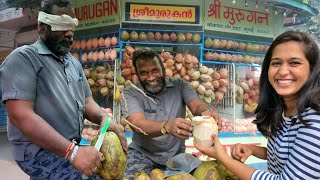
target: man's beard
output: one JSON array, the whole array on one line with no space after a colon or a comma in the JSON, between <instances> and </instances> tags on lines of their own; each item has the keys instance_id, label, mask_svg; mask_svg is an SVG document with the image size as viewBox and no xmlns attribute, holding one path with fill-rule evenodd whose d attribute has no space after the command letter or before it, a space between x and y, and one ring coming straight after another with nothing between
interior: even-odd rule
<instances>
[{"instance_id":1,"label":"man's beard","mask_svg":"<svg viewBox=\"0 0 320 180\"><path fill-rule=\"evenodd\" d=\"M166 84L165 79L164 77L160 77L151 81L146 80L144 81L140 81L140 82L142 86L148 93L157 94L161 92L165 87ZM149 84L154 82L155 82L158 84L155 86Z\"/></svg>"},{"instance_id":2,"label":"man's beard","mask_svg":"<svg viewBox=\"0 0 320 180\"><path fill-rule=\"evenodd\" d=\"M71 39L64 36L58 37L54 36L52 32L48 30L46 30L46 38L44 41L44 42L50 51L57 56L63 56L70 52L72 43L72 41Z\"/></svg>"}]
</instances>

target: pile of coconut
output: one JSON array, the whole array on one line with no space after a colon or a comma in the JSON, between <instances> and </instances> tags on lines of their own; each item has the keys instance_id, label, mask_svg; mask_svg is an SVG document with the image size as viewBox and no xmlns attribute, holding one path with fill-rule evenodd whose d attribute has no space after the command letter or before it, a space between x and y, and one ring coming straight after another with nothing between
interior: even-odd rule
<instances>
[{"instance_id":1,"label":"pile of coconut","mask_svg":"<svg viewBox=\"0 0 320 180\"><path fill-rule=\"evenodd\" d=\"M256 124L252 123L252 121L256 118L254 117L248 117L250 118L240 119L235 119L234 124L234 132L237 133L247 133L256 134L258 131Z\"/></svg>"},{"instance_id":2,"label":"pile of coconut","mask_svg":"<svg viewBox=\"0 0 320 180\"><path fill-rule=\"evenodd\" d=\"M219 39L216 38L212 39L209 37L207 37L204 43L204 47L206 48L230 50L239 51L243 51L257 53L265 53L269 49L269 45L265 44L252 43L248 42L231 40Z\"/></svg>"},{"instance_id":3,"label":"pile of coconut","mask_svg":"<svg viewBox=\"0 0 320 180\"><path fill-rule=\"evenodd\" d=\"M124 50L122 56L122 61L120 65L121 71L122 76L127 80L129 80L134 83L134 84L138 82L138 76L136 74L133 64L132 60L133 58L133 52L136 50L132 47L130 46L126 46Z\"/></svg>"},{"instance_id":4,"label":"pile of coconut","mask_svg":"<svg viewBox=\"0 0 320 180\"><path fill-rule=\"evenodd\" d=\"M197 57L193 55L188 53L188 50L184 53L176 53L174 57L170 52L168 52L162 51L160 55L164 63L164 65L166 69L166 77L170 77L181 78L189 82L191 81L191 76L199 64L199 61Z\"/></svg>"},{"instance_id":5,"label":"pile of coconut","mask_svg":"<svg viewBox=\"0 0 320 180\"><path fill-rule=\"evenodd\" d=\"M101 49L103 50L90 51L82 53L81 60L84 63L88 61L98 61L109 60L114 61L117 57L117 53L116 49ZM77 58L77 54L75 53L73 53L73 56Z\"/></svg>"},{"instance_id":6,"label":"pile of coconut","mask_svg":"<svg viewBox=\"0 0 320 180\"><path fill-rule=\"evenodd\" d=\"M184 33L180 32L171 32L167 31L163 32L154 32L150 31L146 33L147 32L142 31L138 32L133 30L129 32L125 30L124 30L120 32L120 37L122 41L134 41L132 42L139 41L141 42L146 41L151 41L171 43L193 43L197 44L201 42L201 35L198 33L194 33L188 32Z\"/></svg>"},{"instance_id":7,"label":"pile of coconut","mask_svg":"<svg viewBox=\"0 0 320 180\"><path fill-rule=\"evenodd\" d=\"M95 37L93 38L78 40L74 40L72 44L72 49L75 50L89 50L99 48L111 48L109 47L118 45L118 38L115 36L109 37L105 37L105 38L101 36L99 39Z\"/></svg>"},{"instance_id":8,"label":"pile of coconut","mask_svg":"<svg viewBox=\"0 0 320 180\"><path fill-rule=\"evenodd\" d=\"M88 81L88 83L93 94L99 93L103 96L108 96L113 94L114 88L114 72L112 68L106 63L103 65L101 65L94 68L94 67L88 68L90 67L85 66L84 71ZM117 89L118 87L121 92L124 87L125 79L121 76L117 76L116 78L117 84Z\"/></svg>"},{"instance_id":9,"label":"pile of coconut","mask_svg":"<svg viewBox=\"0 0 320 180\"><path fill-rule=\"evenodd\" d=\"M229 78L228 71L226 68L217 69L209 68L206 66L201 66L198 71L193 72L191 76L192 82L191 80L191 85L197 92L201 100L202 98L205 103L211 104L211 102L215 100L220 102L223 98L228 89L229 83L228 76Z\"/></svg>"},{"instance_id":10,"label":"pile of coconut","mask_svg":"<svg viewBox=\"0 0 320 180\"><path fill-rule=\"evenodd\" d=\"M245 78L240 78L237 80L236 91L236 103L241 104L243 104L244 110L245 112L252 113L255 111L258 103L259 97L259 79L258 72L254 71L253 71L250 67L246 73Z\"/></svg>"},{"instance_id":11,"label":"pile of coconut","mask_svg":"<svg viewBox=\"0 0 320 180\"><path fill-rule=\"evenodd\" d=\"M221 118L222 124L221 123L221 128L220 132L234 132L234 122L226 118Z\"/></svg>"},{"instance_id":12,"label":"pile of coconut","mask_svg":"<svg viewBox=\"0 0 320 180\"><path fill-rule=\"evenodd\" d=\"M208 51L204 56L204 59L208 61L217 61L226 62L239 63L243 63L252 64L250 63L262 64L264 57L262 56L240 55L242 54L233 54L218 52L212 52Z\"/></svg>"},{"instance_id":13,"label":"pile of coconut","mask_svg":"<svg viewBox=\"0 0 320 180\"><path fill-rule=\"evenodd\" d=\"M208 158L201 162L202 163L198 166L197 166L195 170L189 173L177 173L173 175L168 174L165 178L165 173L163 170L156 168L152 170L150 174L148 174L142 171L143 172L136 172L133 179L136 180L164 180L162 179L169 180L205 180L209 179L218 180L238 180L240 179L236 176L224 166L221 162L214 160L207 160L210 158ZM174 164L170 166L173 166L179 163L180 167L182 163L169 159L166 164ZM181 156L183 159L187 159L191 161L189 156L193 156L190 154L186 154L185 152L184 157L180 154L175 157L173 157L177 159L177 156ZM200 156L196 158L198 158L201 160ZM125 177L124 180L128 180Z\"/></svg>"},{"instance_id":14,"label":"pile of coconut","mask_svg":"<svg viewBox=\"0 0 320 180\"><path fill-rule=\"evenodd\" d=\"M78 40L74 40L72 46L72 50L77 51L82 50L81 57L80 56L78 52L71 53L75 58L79 59L83 62L91 61L114 60L117 58L117 52L114 48L110 48L118 45L118 38L115 36L109 37L105 37L105 38L101 36L99 39L95 37L93 38Z\"/></svg>"},{"instance_id":15,"label":"pile of coconut","mask_svg":"<svg viewBox=\"0 0 320 180\"><path fill-rule=\"evenodd\" d=\"M191 79L190 77L197 67L198 67L199 61L197 57L193 55L188 53L188 52L171 54L170 52L162 51L160 54L161 59L166 69L166 77L171 77L182 78L190 83ZM138 77L133 66L132 59L133 53L135 50L132 46L127 46L123 52L122 61L120 66L122 71L121 70L122 75L126 80L130 80L134 84L138 81Z\"/></svg>"}]
</instances>

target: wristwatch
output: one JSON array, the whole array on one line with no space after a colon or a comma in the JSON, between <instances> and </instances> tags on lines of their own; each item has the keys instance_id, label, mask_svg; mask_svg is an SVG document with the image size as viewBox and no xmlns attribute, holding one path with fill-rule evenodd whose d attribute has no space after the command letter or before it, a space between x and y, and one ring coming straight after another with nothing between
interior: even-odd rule
<instances>
[{"instance_id":1,"label":"wristwatch","mask_svg":"<svg viewBox=\"0 0 320 180\"><path fill-rule=\"evenodd\" d=\"M165 121L162 126L160 132L161 130L161 132L163 135L168 133L168 132L165 128L165 123L166 125L167 121Z\"/></svg>"}]
</instances>

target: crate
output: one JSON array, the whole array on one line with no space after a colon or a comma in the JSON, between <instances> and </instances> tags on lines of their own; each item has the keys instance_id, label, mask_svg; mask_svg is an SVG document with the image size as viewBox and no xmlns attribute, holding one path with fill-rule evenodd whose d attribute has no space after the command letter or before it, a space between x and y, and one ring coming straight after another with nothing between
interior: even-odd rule
<instances>
[{"instance_id":1,"label":"crate","mask_svg":"<svg viewBox=\"0 0 320 180\"><path fill-rule=\"evenodd\" d=\"M6 107L1 101L0 104L0 127L6 127L7 123L7 112Z\"/></svg>"},{"instance_id":2,"label":"crate","mask_svg":"<svg viewBox=\"0 0 320 180\"><path fill-rule=\"evenodd\" d=\"M4 129L2 128L7 126L7 112L5 104L2 101L2 95L1 82L0 85L0 129Z\"/></svg>"}]
</instances>

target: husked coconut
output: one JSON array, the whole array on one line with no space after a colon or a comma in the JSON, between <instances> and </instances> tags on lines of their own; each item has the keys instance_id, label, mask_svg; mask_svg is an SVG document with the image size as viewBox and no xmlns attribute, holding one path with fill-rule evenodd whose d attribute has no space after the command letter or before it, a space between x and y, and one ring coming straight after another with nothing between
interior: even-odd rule
<instances>
[{"instance_id":1,"label":"husked coconut","mask_svg":"<svg viewBox=\"0 0 320 180\"><path fill-rule=\"evenodd\" d=\"M206 38L206 39L204 44L205 48L211 48L213 46L213 42L211 38Z\"/></svg>"},{"instance_id":2,"label":"husked coconut","mask_svg":"<svg viewBox=\"0 0 320 180\"><path fill-rule=\"evenodd\" d=\"M118 40L116 36L113 36L111 39L111 44L112 46L116 46L118 44Z\"/></svg>"},{"instance_id":3,"label":"husked coconut","mask_svg":"<svg viewBox=\"0 0 320 180\"><path fill-rule=\"evenodd\" d=\"M200 43L201 39L201 38L200 34L196 33L194 34L193 34L192 38L192 42L195 43Z\"/></svg>"},{"instance_id":4,"label":"husked coconut","mask_svg":"<svg viewBox=\"0 0 320 180\"><path fill-rule=\"evenodd\" d=\"M216 122L214 118L209 116L196 116L191 119L192 120L193 128L193 135L196 142L200 145L206 147L211 147L213 143L213 140L211 136L213 134L217 135L218 133L218 127Z\"/></svg>"},{"instance_id":5,"label":"husked coconut","mask_svg":"<svg viewBox=\"0 0 320 180\"><path fill-rule=\"evenodd\" d=\"M111 45L111 39L112 38L108 37L106 39L105 37L105 41L104 44L106 48L109 48Z\"/></svg>"}]
</instances>

